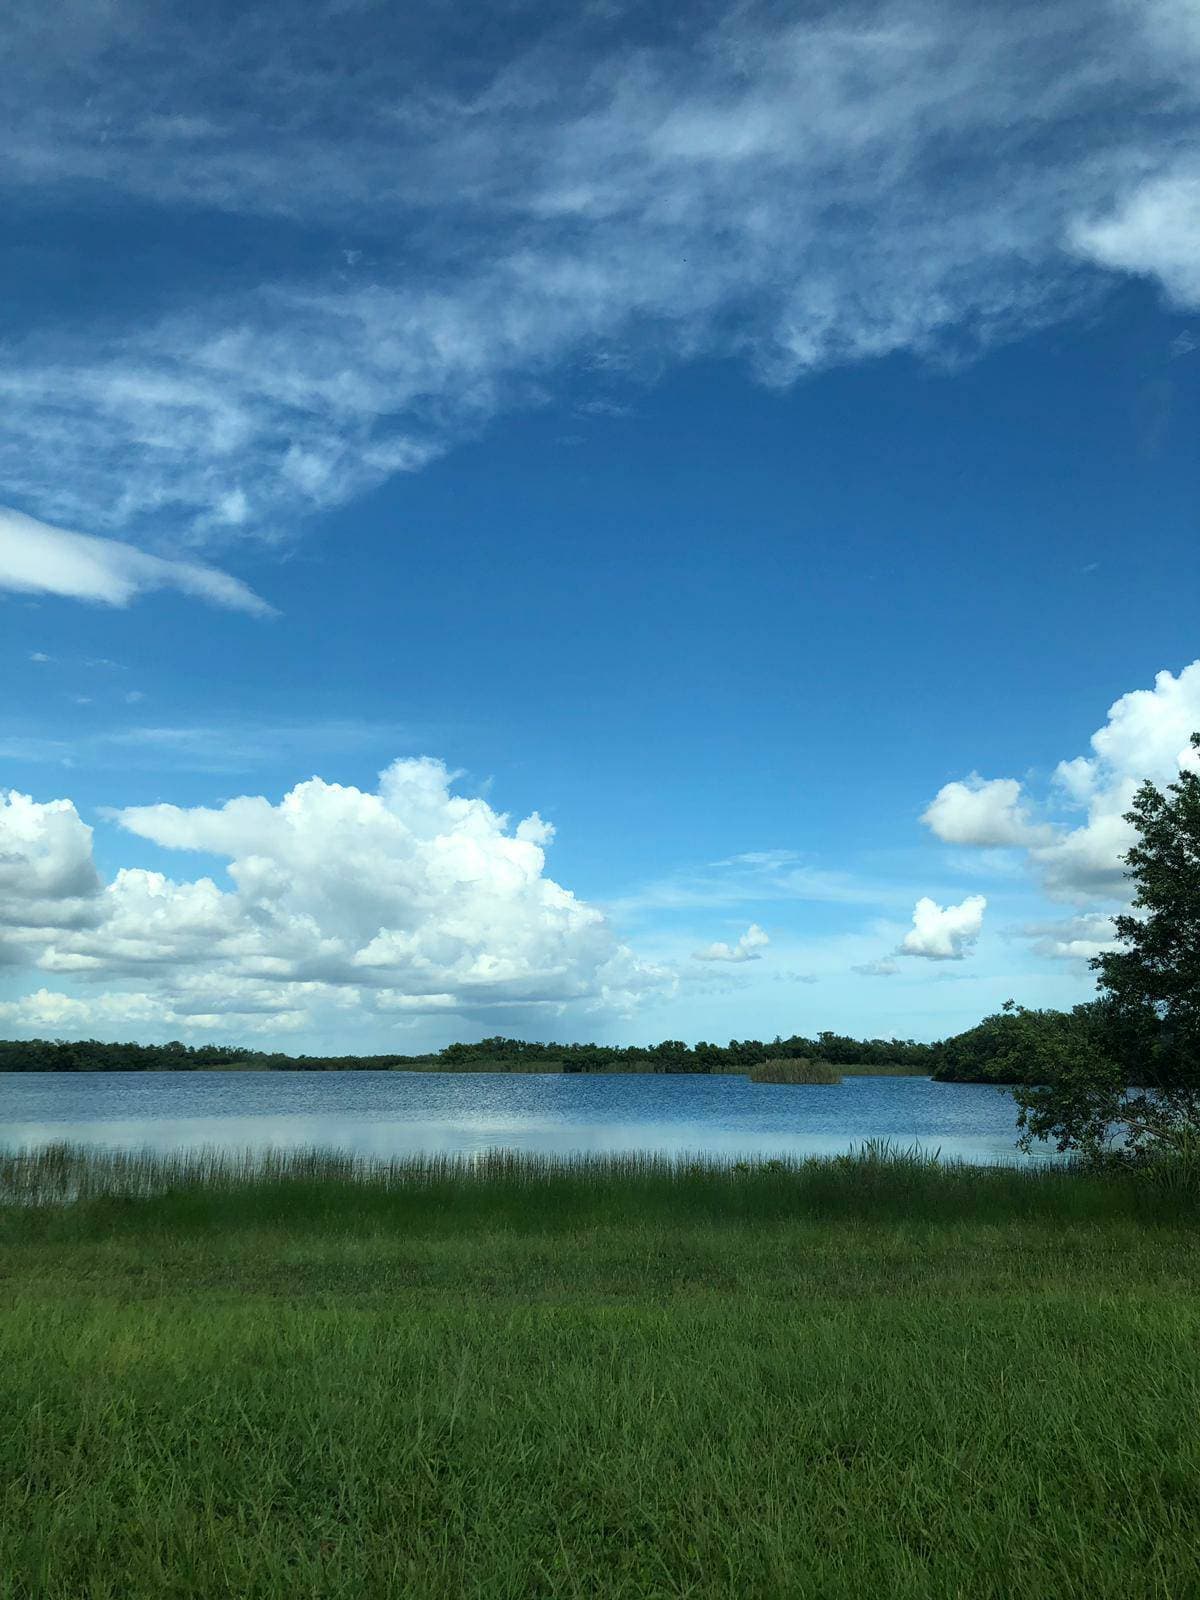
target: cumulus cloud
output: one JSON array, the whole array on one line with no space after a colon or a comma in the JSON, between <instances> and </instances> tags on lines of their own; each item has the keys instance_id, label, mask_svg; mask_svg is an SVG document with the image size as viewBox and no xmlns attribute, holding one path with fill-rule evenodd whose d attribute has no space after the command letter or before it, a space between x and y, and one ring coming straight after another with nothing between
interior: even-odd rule
<instances>
[{"instance_id":1,"label":"cumulus cloud","mask_svg":"<svg viewBox=\"0 0 1200 1600\"><path fill-rule=\"evenodd\" d=\"M1157 674L1153 689L1135 690L1119 698L1109 709L1107 721L1091 738L1091 754L1064 760L1056 767L1046 806L1057 804L1065 813L1066 821L1032 824L1021 786L1016 780L978 780L944 786L922 818L938 837L962 844L1018 843L1027 850L1026 860L1049 897L1082 906L1126 900L1128 885L1122 858L1134 840L1133 830L1124 818L1140 785L1148 779L1161 787L1173 781L1182 766L1196 766L1196 753L1189 745L1191 733L1200 728L1200 660L1175 675L1166 670ZM1070 812L1084 812L1084 821L1071 826Z\"/></svg>"},{"instance_id":2,"label":"cumulus cloud","mask_svg":"<svg viewBox=\"0 0 1200 1600\"><path fill-rule=\"evenodd\" d=\"M40 805L26 795L0 792L0 926L12 939L37 938L42 930L77 926L94 918L101 883L92 858L92 830L82 822L70 801L60 800Z\"/></svg>"},{"instance_id":3,"label":"cumulus cloud","mask_svg":"<svg viewBox=\"0 0 1200 1600\"><path fill-rule=\"evenodd\" d=\"M317 6L298 29L292 4L268 0L237 20L194 6L143 18L133 0L72 8L51 39L33 0L14 0L0 19L12 103L4 182L36 188L41 204L121 192L164 212L199 206L225 213L221 237L246 227L253 274L204 273L203 247L158 308L127 325L61 317L54 335L11 339L0 376L6 423L0 466L12 494L53 521L137 537L169 508L200 541L289 528L297 518L427 462L502 408L535 402L566 363L594 375L593 414L624 404L610 377L708 353L741 357L767 382L900 351L956 357L1074 311L1110 272L1153 272L1178 300L1194 296L1194 205L1183 155L1196 134L1195 24L1184 0L1046 0L1035 9L957 0L830 0L797 10L758 4L705 4L688 30L663 30L650 5L548 7L544 29L472 30L456 9ZM262 219L304 226L314 245L272 273L261 261Z\"/></svg>"},{"instance_id":4,"label":"cumulus cloud","mask_svg":"<svg viewBox=\"0 0 1200 1600\"><path fill-rule=\"evenodd\" d=\"M1033 941L1033 948L1039 954L1058 959L1085 961L1117 947L1111 916L1096 913L1083 915L1055 922L1028 925L1020 931Z\"/></svg>"},{"instance_id":5,"label":"cumulus cloud","mask_svg":"<svg viewBox=\"0 0 1200 1600\"><path fill-rule=\"evenodd\" d=\"M914 907L912 929L903 937L897 953L935 960L961 960L975 943L981 931L987 900L983 895L968 896L960 905L939 906L932 898L922 897Z\"/></svg>"},{"instance_id":6,"label":"cumulus cloud","mask_svg":"<svg viewBox=\"0 0 1200 1600\"><path fill-rule=\"evenodd\" d=\"M753 922L734 944L719 941L712 943L693 953L693 960L738 963L761 959L762 951L770 942L769 935L758 925Z\"/></svg>"},{"instance_id":7,"label":"cumulus cloud","mask_svg":"<svg viewBox=\"0 0 1200 1600\"><path fill-rule=\"evenodd\" d=\"M1013 779L984 780L977 774L971 774L966 781L947 783L920 818L938 838L952 844L1002 847L1028 845L1049 837L1052 829L1034 823L1021 799L1021 785Z\"/></svg>"},{"instance_id":8,"label":"cumulus cloud","mask_svg":"<svg viewBox=\"0 0 1200 1600\"><path fill-rule=\"evenodd\" d=\"M49 525L10 509L0 507L0 589L54 595L122 607L146 591L171 588L223 607L262 615L272 608L241 581L214 568L193 562L163 559L116 540L75 533ZM51 658L39 652L30 659L44 663Z\"/></svg>"},{"instance_id":9,"label":"cumulus cloud","mask_svg":"<svg viewBox=\"0 0 1200 1600\"><path fill-rule=\"evenodd\" d=\"M27 1026L155 1023L187 1030L268 1033L358 1019L451 1012L474 1017L533 1007L615 1013L671 988L670 974L640 961L620 943L603 915L545 875L545 850L553 829L535 814L515 826L482 800L455 795L443 764L425 757L394 762L374 793L313 778L274 803L263 796L239 796L219 808L137 807L117 813L124 829L165 849L203 852L223 859L232 888L221 887L208 875L184 882L138 867L123 868L102 884L93 865L90 832L68 800L43 803L12 793L0 811L0 920L39 971L87 988L83 994L46 988L0 1008L0 1015Z\"/></svg>"},{"instance_id":10,"label":"cumulus cloud","mask_svg":"<svg viewBox=\"0 0 1200 1600\"><path fill-rule=\"evenodd\" d=\"M42 1033L54 1037L111 1029L144 1029L184 1032L219 1026L226 1018L217 1012L207 1015L176 1010L160 996L148 993L98 993L83 999L43 987L14 1001L0 1002L0 1021L24 1032ZM299 1013L272 1017L271 1032L289 1032L298 1024Z\"/></svg>"}]
</instances>

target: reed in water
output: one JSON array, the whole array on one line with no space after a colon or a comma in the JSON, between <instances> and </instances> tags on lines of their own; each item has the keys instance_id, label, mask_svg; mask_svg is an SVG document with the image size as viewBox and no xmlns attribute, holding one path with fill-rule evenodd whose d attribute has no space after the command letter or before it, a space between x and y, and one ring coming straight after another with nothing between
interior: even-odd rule
<instances>
[{"instance_id":1,"label":"reed in water","mask_svg":"<svg viewBox=\"0 0 1200 1600\"><path fill-rule=\"evenodd\" d=\"M842 1082L841 1068L831 1063L800 1058L780 1058L766 1061L752 1066L748 1074L751 1082L759 1083L809 1085L836 1085Z\"/></svg>"}]
</instances>

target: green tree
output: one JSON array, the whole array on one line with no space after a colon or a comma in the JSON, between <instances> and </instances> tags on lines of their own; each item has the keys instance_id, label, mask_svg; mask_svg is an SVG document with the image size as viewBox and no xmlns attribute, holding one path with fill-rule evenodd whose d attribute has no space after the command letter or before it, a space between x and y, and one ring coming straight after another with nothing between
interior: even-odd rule
<instances>
[{"instance_id":1,"label":"green tree","mask_svg":"<svg viewBox=\"0 0 1200 1600\"><path fill-rule=\"evenodd\" d=\"M1127 817L1140 837L1124 858L1137 886L1130 913L1116 917L1115 928L1123 949L1101 955L1093 961L1101 987L1118 1011L1138 1015L1152 1008L1161 1024L1154 1051L1154 1079L1163 1089L1185 1083L1194 1087L1200 1065L1200 770L1185 767L1164 795L1148 782L1142 786ZM1191 748L1200 755L1200 732L1191 737Z\"/></svg>"},{"instance_id":2,"label":"green tree","mask_svg":"<svg viewBox=\"0 0 1200 1600\"><path fill-rule=\"evenodd\" d=\"M1042 1085L1056 1080L1075 1051L1083 1019L1073 1012L1031 1009L1008 999L1000 1012L988 1016L976 1026L933 1047L936 1065L932 1075L937 1081L988 1082L1010 1085Z\"/></svg>"},{"instance_id":3,"label":"green tree","mask_svg":"<svg viewBox=\"0 0 1200 1600\"><path fill-rule=\"evenodd\" d=\"M1123 859L1136 889L1128 912L1113 919L1120 948L1093 959L1101 991L1096 1002L1074 1009L1072 1026L1064 1032L1047 1084L1016 1090L1025 1147L1036 1137L1054 1138L1059 1149L1137 1160L1172 1151L1200 1152L1200 773L1187 766L1164 792L1144 782L1125 817L1138 837ZM1190 747L1200 753L1200 732L1192 735Z\"/></svg>"}]
</instances>

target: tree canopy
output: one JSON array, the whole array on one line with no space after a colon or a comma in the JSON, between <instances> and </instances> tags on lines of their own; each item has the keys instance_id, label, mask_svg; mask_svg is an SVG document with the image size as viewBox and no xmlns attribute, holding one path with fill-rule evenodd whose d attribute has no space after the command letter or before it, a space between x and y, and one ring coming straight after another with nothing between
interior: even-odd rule
<instances>
[{"instance_id":1,"label":"tree canopy","mask_svg":"<svg viewBox=\"0 0 1200 1600\"><path fill-rule=\"evenodd\" d=\"M177 1041L156 1045L83 1040L50 1040L0 1041L0 1071L39 1070L78 1071L135 1070L179 1071L246 1068L260 1070L376 1070L406 1067L456 1069L485 1066L497 1070L640 1071L662 1073L702 1073L740 1071L771 1058L804 1058L862 1067L899 1065L932 1072L939 1046L908 1040L881 1039L859 1040L825 1031L813 1038L798 1035L770 1041L733 1039L722 1045L701 1040L695 1046L673 1039L650 1045L621 1046L531 1041L498 1036L452 1044L435 1053L421 1055L337 1056L291 1056L217 1045L189 1046Z\"/></svg>"},{"instance_id":2,"label":"tree canopy","mask_svg":"<svg viewBox=\"0 0 1200 1600\"><path fill-rule=\"evenodd\" d=\"M1200 772L1189 762L1164 792L1148 781L1141 786L1126 817L1137 837L1124 859L1134 890L1129 910L1113 919L1119 947L1092 960L1099 984L1098 1000L1078 1008L1052 1036L1043 1030L1040 1067L1047 1081L1016 1088L1024 1145L1036 1138L1053 1138L1060 1150L1139 1161L1169 1151L1200 1151ZM1033 1014L1014 1007L1014 1026L1031 1036ZM1190 748L1200 753L1200 732L1192 735Z\"/></svg>"}]
</instances>

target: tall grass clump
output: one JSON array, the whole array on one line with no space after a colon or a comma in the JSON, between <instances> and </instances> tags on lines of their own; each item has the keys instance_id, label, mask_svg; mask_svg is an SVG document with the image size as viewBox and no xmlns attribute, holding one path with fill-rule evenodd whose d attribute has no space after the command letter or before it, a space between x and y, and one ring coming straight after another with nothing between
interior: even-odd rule
<instances>
[{"instance_id":1,"label":"tall grass clump","mask_svg":"<svg viewBox=\"0 0 1200 1600\"><path fill-rule=\"evenodd\" d=\"M558 1075L565 1071L565 1063L560 1059L529 1059L486 1056L453 1061L452 1065L435 1058L428 1061L406 1062L387 1069L398 1072L472 1073L500 1075L524 1074L541 1075Z\"/></svg>"},{"instance_id":2,"label":"tall grass clump","mask_svg":"<svg viewBox=\"0 0 1200 1600\"><path fill-rule=\"evenodd\" d=\"M655 1154L545 1156L504 1149L458 1154L359 1157L322 1149L243 1151L196 1149L177 1152L107 1151L64 1145L0 1155L0 1220L22 1232L40 1216L55 1234L114 1227L123 1232L175 1227L218 1235L262 1226L294 1233L433 1228L440 1237L498 1226L556 1234L580 1226L626 1227L856 1218L882 1223L1043 1220L1065 1222L1116 1218L1181 1221L1200 1212L1200 1187L1193 1167L1163 1162L1143 1170L1090 1171L1069 1163L974 1165L940 1158L937 1153L870 1140L847 1154L831 1157L753 1159Z\"/></svg>"},{"instance_id":3,"label":"tall grass clump","mask_svg":"<svg viewBox=\"0 0 1200 1600\"><path fill-rule=\"evenodd\" d=\"M842 1082L841 1069L830 1062L800 1058L784 1058L765 1061L751 1066L748 1075L751 1082L774 1084L820 1085L836 1085Z\"/></svg>"},{"instance_id":4,"label":"tall grass clump","mask_svg":"<svg viewBox=\"0 0 1200 1600\"><path fill-rule=\"evenodd\" d=\"M896 1062L838 1063L839 1069L844 1076L852 1077L869 1076L898 1076L927 1078L930 1074L928 1065Z\"/></svg>"}]
</instances>

